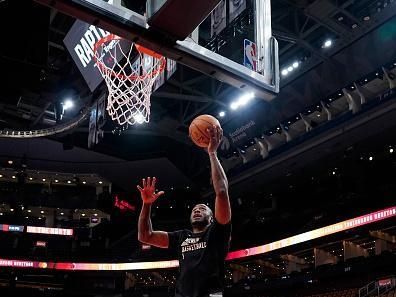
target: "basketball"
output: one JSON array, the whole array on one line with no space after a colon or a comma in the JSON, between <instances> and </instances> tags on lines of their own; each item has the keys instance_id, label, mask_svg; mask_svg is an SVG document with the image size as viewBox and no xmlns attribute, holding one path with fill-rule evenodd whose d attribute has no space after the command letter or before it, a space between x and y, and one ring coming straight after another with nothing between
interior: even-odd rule
<instances>
[{"instance_id":1,"label":"basketball","mask_svg":"<svg viewBox=\"0 0 396 297\"><path fill-rule=\"evenodd\" d=\"M208 128L213 127L214 124L217 127L221 127L219 121L214 117L210 115L201 115L195 118L191 123L189 127L189 135L193 142L198 146L203 148L207 148L209 144L210 138L209 132L207 130Z\"/></svg>"}]
</instances>

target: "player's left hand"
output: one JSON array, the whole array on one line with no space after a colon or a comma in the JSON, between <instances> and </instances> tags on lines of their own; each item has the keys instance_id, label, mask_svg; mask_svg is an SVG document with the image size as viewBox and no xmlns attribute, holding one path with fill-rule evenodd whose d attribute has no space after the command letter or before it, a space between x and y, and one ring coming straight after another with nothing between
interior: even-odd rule
<instances>
[{"instance_id":1,"label":"player's left hand","mask_svg":"<svg viewBox=\"0 0 396 297\"><path fill-rule=\"evenodd\" d=\"M223 135L223 131L221 127L218 127L214 125L210 129L209 127L208 132L210 136L209 146L208 146L207 150L209 154L212 154L216 152L221 142Z\"/></svg>"}]
</instances>

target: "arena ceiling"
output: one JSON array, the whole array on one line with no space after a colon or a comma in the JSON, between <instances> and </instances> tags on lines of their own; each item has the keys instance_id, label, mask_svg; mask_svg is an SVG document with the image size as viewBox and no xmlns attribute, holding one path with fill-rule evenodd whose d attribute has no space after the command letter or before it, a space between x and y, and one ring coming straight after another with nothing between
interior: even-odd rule
<instances>
[{"instance_id":1,"label":"arena ceiling","mask_svg":"<svg viewBox=\"0 0 396 297\"><path fill-rule=\"evenodd\" d=\"M299 68L281 78L281 94L272 102L265 105L265 126L273 127L342 87L383 64L393 53L360 52L352 48L359 42L370 43L370 34L387 21L394 20L396 10L394 1L382 0L341 1L329 0L281 0L272 2L273 34L279 40L280 64L281 70L286 69L295 61L299 61ZM0 50L0 63L3 74L0 97L0 127L10 129L38 129L57 125L54 110L57 101L67 95L72 95L76 99L76 107L64 115L64 121L72 119L104 93L103 86L91 93L67 51L62 41L75 20L53 9L39 5L32 0L21 3L7 0L0 2L0 22L4 44ZM187 129L190 122L197 114L210 113L215 115L222 109L227 108L232 100L241 95L238 90L183 66L179 65L177 71L166 84L152 95L152 116L150 124L121 131L121 135L114 134L115 125L109 123L106 127L104 140L92 150L130 161L166 157L186 176L194 181L209 169L204 153L193 146L187 136ZM252 34L252 26L247 26L253 12L248 9L234 25L213 38L208 38L203 24L202 41L209 47L216 46L221 53L239 59L243 56L242 41L246 34ZM78 127L51 137L68 147L75 146L85 148L87 143L88 120ZM124 1L125 5L137 10L143 10L145 1ZM327 49L323 44L328 40L332 40L332 46ZM223 124L238 115L233 114L223 120ZM355 60L348 57L355 52Z\"/></svg>"}]
</instances>

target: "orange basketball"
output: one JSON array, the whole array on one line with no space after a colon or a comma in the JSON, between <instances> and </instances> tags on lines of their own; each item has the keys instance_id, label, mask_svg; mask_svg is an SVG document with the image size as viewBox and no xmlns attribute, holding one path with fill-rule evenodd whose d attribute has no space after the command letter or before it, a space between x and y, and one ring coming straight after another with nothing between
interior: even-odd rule
<instances>
[{"instance_id":1,"label":"orange basketball","mask_svg":"<svg viewBox=\"0 0 396 297\"><path fill-rule=\"evenodd\" d=\"M214 117L210 115L201 115L195 118L191 123L189 127L189 135L192 140L197 146L205 148L208 147L210 139L209 132L206 130L214 125L217 127L220 127L220 124L218 120Z\"/></svg>"}]
</instances>

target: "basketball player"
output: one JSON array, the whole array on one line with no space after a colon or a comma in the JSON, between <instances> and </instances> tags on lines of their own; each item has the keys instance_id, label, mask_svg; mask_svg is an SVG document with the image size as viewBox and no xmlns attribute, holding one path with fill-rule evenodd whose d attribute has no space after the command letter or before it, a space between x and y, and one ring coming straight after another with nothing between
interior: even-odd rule
<instances>
[{"instance_id":1,"label":"basketball player","mask_svg":"<svg viewBox=\"0 0 396 297\"><path fill-rule=\"evenodd\" d=\"M170 248L177 251L180 265L178 278L176 285L175 297L218 297L222 296L224 276L224 261L229 249L231 226L231 211L228 190L228 182L224 171L217 157L217 152L222 136L222 128L214 126L210 131L210 142L207 149L211 166L211 174L214 190L216 195L214 216L209 207L204 204L198 204L193 207L190 217L192 230L181 230L173 232L153 231L150 216L151 206L164 192L155 192L156 177L143 179L142 186L138 186L143 202L138 224L138 239L143 243L162 248Z\"/></svg>"}]
</instances>

